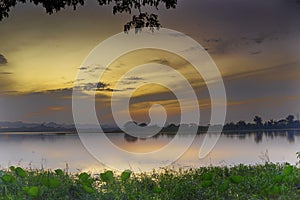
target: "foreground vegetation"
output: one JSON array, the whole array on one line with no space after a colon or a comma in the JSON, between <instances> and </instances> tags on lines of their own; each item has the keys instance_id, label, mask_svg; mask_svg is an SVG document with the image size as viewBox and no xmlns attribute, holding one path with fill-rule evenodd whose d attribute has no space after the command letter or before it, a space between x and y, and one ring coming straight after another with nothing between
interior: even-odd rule
<instances>
[{"instance_id":1,"label":"foreground vegetation","mask_svg":"<svg viewBox=\"0 0 300 200\"><path fill-rule=\"evenodd\" d=\"M10 167L9 170L0 171L0 199L97 199L198 199L300 199L300 169L296 166L288 164L277 164L267 163L263 165L248 166L242 165L231 167L207 167L195 169L179 170L165 169L159 172L155 171L149 173L135 174L128 170L119 175L115 175L112 171L106 171L100 174L91 176L87 173L70 174L60 169L54 171L40 170L25 170L19 167Z\"/></svg>"}]
</instances>

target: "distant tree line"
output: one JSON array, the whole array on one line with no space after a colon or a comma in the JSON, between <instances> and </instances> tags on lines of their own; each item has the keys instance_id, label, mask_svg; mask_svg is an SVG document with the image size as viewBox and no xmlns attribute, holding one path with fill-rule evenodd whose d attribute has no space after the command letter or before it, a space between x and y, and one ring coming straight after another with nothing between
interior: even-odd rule
<instances>
[{"instance_id":1,"label":"distant tree line","mask_svg":"<svg viewBox=\"0 0 300 200\"><path fill-rule=\"evenodd\" d=\"M253 117L253 122L248 122L242 121L242 120L235 123L234 122L226 123L223 127L223 131L233 131L240 132L238 131L267 130L283 130L300 129L300 121L295 119L294 115L289 115L285 118L277 121L272 119L267 121L263 121L262 117L258 116ZM198 125L193 124L179 124L177 125L172 123L162 128L160 132L163 133L176 133L178 130L180 126L192 126L190 125L196 126ZM208 129L208 126L198 126L198 133L206 133ZM132 122L142 127L146 127L148 123L142 123L138 124L137 122ZM221 126L219 125L212 125L215 126Z\"/></svg>"},{"instance_id":2,"label":"distant tree line","mask_svg":"<svg viewBox=\"0 0 300 200\"><path fill-rule=\"evenodd\" d=\"M233 122L225 124L223 130L239 130L237 131L244 130L256 130L260 129L260 130L285 129L300 129L300 123L298 119L296 121L294 115L288 115L285 119L275 120L272 119L267 121L263 121L262 117L258 116L255 116L252 123L245 123L247 122L241 120L236 123Z\"/></svg>"},{"instance_id":3,"label":"distant tree line","mask_svg":"<svg viewBox=\"0 0 300 200\"><path fill-rule=\"evenodd\" d=\"M272 119L267 121L263 121L262 117L258 116L254 117L252 122L239 121L235 123L234 122L226 123L223 127L223 134L229 137L235 137L238 135L238 139L245 139L248 134L254 134L254 139L257 144L262 141L264 136L267 137L286 137L290 143L295 141L295 134L300 134L300 123L299 119L295 119L294 115L288 115L285 119L275 120ZM194 124L174 124L172 123L163 127L162 127L160 132L153 136L153 138L157 138L163 135L169 137L173 137L178 131L180 126L198 126L198 134L204 134L208 132L208 126L201 126ZM124 139L128 142L136 142L139 138L130 135L124 132ZM129 124L133 123L141 127L151 127L144 122L140 123L133 121L132 122L128 122L125 126ZM212 125L212 127L219 126L218 129L222 125ZM118 132L123 132L119 128Z\"/></svg>"}]
</instances>

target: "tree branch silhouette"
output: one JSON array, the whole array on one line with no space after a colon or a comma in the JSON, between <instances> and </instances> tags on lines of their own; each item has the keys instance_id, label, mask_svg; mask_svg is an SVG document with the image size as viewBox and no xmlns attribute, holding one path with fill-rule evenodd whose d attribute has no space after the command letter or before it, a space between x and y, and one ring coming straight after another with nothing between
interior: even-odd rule
<instances>
[{"instance_id":1,"label":"tree branch silhouette","mask_svg":"<svg viewBox=\"0 0 300 200\"><path fill-rule=\"evenodd\" d=\"M161 27L157 14L144 12L143 9L146 7L153 7L158 10L159 5L164 5L165 9L176 8L177 0L97 0L100 6L110 5L114 6L112 11L114 15L120 13L127 13L131 15L133 10L138 10L138 15L132 15L132 19L124 25L124 31L127 32L132 28L136 28L136 31L141 28L148 27L152 29ZM68 7L73 7L74 11L80 6L84 6L86 0L0 0L0 21L5 18L9 17L9 13L12 7L14 7L19 3L25 3L29 2L37 5L41 5L45 8L45 12L50 15L54 13L54 12L58 12Z\"/></svg>"}]
</instances>

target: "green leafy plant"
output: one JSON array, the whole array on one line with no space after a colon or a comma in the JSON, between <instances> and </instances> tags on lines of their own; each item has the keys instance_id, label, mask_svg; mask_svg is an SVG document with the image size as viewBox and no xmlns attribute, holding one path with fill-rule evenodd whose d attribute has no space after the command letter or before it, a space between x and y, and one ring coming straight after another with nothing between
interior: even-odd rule
<instances>
[{"instance_id":1,"label":"green leafy plant","mask_svg":"<svg viewBox=\"0 0 300 200\"><path fill-rule=\"evenodd\" d=\"M77 174L69 174L60 169L52 171L36 170L28 170L17 167L11 167L6 171L0 171L0 200L13 199L25 199L34 200L41 199L45 200L60 199L88 199L92 200L113 199L173 199L177 200L186 199L300 199L300 169L296 166L287 163L283 164L264 163L266 164L250 166L242 165L227 167L203 167L195 169L188 169L184 170L162 169L158 172L154 171L150 173L141 173L137 174L130 171L126 170L119 174L108 170L101 173L97 176L84 172Z\"/></svg>"},{"instance_id":2,"label":"green leafy plant","mask_svg":"<svg viewBox=\"0 0 300 200\"><path fill-rule=\"evenodd\" d=\"M107 171L105 172L100 174L100 177L102 181L108 183L113 181L114 179L113 172L111 171Z\"/></svg>"},{"instance_id":3,"label":"green leafy plant","mask_svg":"<svg viewBox=\"0 0 300 200\"><path fill-rule=\"evenodd\" d=\"M121 176L121 180L124 181L128 180L130 177L132 172L130 170L126 170L122 172Z\"/></svg>"}]
</instances>

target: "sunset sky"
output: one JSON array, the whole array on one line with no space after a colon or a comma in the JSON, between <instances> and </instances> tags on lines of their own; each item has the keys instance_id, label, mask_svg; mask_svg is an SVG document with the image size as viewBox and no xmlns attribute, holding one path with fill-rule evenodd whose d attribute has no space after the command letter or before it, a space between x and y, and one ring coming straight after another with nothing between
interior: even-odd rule
<instances>
[{"instance_id":1,"label":"sunset sky","mask_svg":"<svg viewBox=\"0 0 300 200\"><path fill-rule=\"evenodd\" d=\"M290 114L297 115L300 111L300 4L295 0L191 0L187 1L179 0L176 9L167 10L161 7L157 12L163 27L182 32L191 37L205 47L219 69L223 77L227 96L227 122L243 120L251 121L255 115L261 115L265 120L283 118ZM123 31L123 26L132 16L125 14L113 15L111 6L99 7L96 0L88 0L85 5L74 11L70 8L61 11L52 15L45 14L44 8L30 4L19 4L11 10L10 17L0 22L0 121L12 121L73 123L72 114L72 89L78 70L83 69L82 63L91 50L102 41ZM147 50L142 52L133 52L112 63L105 75L101 81L109 84L109 89L117 89L113 87L116 82L130 67L152 61L161 64L169 65L188 77L194 89L199 91L199 103L201 111L204 117L201 123L206 124L210 111L210 102L203 82L194 82L198 77L194 76L191 67L182 67L190 64L167 52ZM169 122L176 122L178 118L178 101L165 87L153 86L141 88L134 93L132 100L131 110L137 121L147 121L147 114L148 102L165 104L169 118ZM164 74L146 69L138 74L133 74L119 86L123 89L133 90L135 83L152 77L176 83L177 81ZM111 91L107 90L97 93L97 108L105 123L111 123L108 108Z\"/></svg>"}]
</instances>

